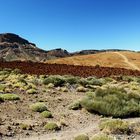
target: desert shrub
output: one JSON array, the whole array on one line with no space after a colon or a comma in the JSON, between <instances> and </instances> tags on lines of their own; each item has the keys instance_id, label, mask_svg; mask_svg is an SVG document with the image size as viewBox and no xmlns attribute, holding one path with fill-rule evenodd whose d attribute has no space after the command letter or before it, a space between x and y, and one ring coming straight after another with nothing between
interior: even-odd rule
<instances>
[{"instance_id":1,"label":"desert shrub","mask_svg":"<svg viewBox=\"0 0 140 140\"><path fill-rule=\"evenodd\" d=\"M0 92L3 92L4 91L6 87L4 85L0 84Z\"/></svg>"},{"instance_id":2,"label":"desert shrub","mask_svg":"<svg viewBox=\"0 0 140 140\"><path fill-rule=\"evenodd\" d=\"M27 92L29 94L37 94L38 93L36 89L28 89Z\"/></svg>"},{"instance_id":3,"label":"desert shrub","mask_svg":"<svg viewBox=\"0 0 140 140\"><path fill-rule=\"evenodd\" d=\"M3 68L5 69L0 70L0 75L9 75L11 73L11 69L7 68Z\"/></svg>"},{"instance_id":4,"label":"desert shrub","mask_svg":"<svg viewBox=\"0 0 140 140\"><path fill-rule=\"evenodd\" d=\"M70 104L68 108L72 110L76 110L81 109L81 106L80 101L75 101L77 102L72 102L74 103Z\"/></svg>"},{"instance_id":5,"label":"desert shrub","mask_svg":"<svg viewBox=\"0 0 140 140\"><path fill-rule=\"evenodd\" d=\"M90 82L88 84L92 85L103 86L101 85L105 84L105 80L100 78L101 79L98 79L94 77L91 77L86 79Z\"/></svg>"},{"instance_id":6,"label":"desert shrub","mask_svg":"<svg viewBox=\"0 0 140 140\"><path fill-rule=\"evenodd\" d=\"M20 98L18 95L14 94L0 94L0 98L3 100L19 100Z\"/></svg>"},{"instance_id":7,"label":"desert shrub","mask_svg":"<svg viewBox=\"0 0 140 140\"><path fill-rule=\"evenodd\" d=\"M0 71L0 75L3 75L4 76L9 74L9 72L7 71Z\"/></svg>"},{"instance_id":8,"label":"desert shrub","mask_svg":"<svg viewBox=\"0 0 140 140\"><path fill-rule=\"evenodd\" d=\"M52 118L52 113L49 111L43 111L41 114L42 117L47 118Z\"/></svg>"},{"instance_id":9,"label":"desert shrub","mask_svg":"<svg viewBox=\"0 0 140 140\"><path fill-rule=\"evenodd\" d=\"M56 123L50 122L51 123L48 123L43 127L47 130L51 130L49 131L58 130L60 129L58 125Z\"/></svg>"},{"instance_id":10,"label":"desert shrub","mask_svg":"<svg viewBox=\"0 0 140 140\"><path fill-rule=\"evenodd\" d=\"M24 88L22 87L26 86L26 84L22 82L15 82L17 83L13 84L13 87L16 88Z\"/></svg>"},{"instance_id":11,"label":"desert shrub","mask_svg":"<svg viewBox=\"0 0 140 140\"><path fill-rule=\"evenodd\" d=\"M79 92L86 92L88 90L82 86L80 86L76 88L76 91Z\"/></svg>"},{"instance_id":12,"label":"desert shrub","mask_svg":"<svg viewBox=\"0 0 140 140\"><path fill-rule=\"evenodd\" d=\"M54 84L54 86L62 86L65 82L64 78L60 76L50 76L48 77L43 80L43 84L48 85L50 83Z\"/></svg>"},{"instance_id":13,"label":"desert shrub","mask_svg":"<svg viewBox=\"0 0 140 140\"><path fill-rule=\"evenodd\" d=\"M48 88L50 89L54 87L54 84L50 83L47 85L47 89Z\"/></svg>"},{"instance_id":14,"label":"desert shrub","mask_svg":"<svg viewBox=\"0 0 140 140\"><path fill-rule=\"evenodd\" d=\"M83 134L77 136L73 139L76 140L89 140L89 137L87 135Z\"/></svg>"},{"instance_id":15,"label":"desert shrub","mask_svg":"<svg viewBox=\"0 0 140 140\"><path fill-rule=\"evenodd\" d=\"M102 79L106 80L104 81L108 83L109 82L111 82L115 80L109 77L106 77Z\"/></svg>"},{"instance_id":16,"label":"desert shrub","mask_svg":"<svg viewBox=\"0 0 140 140\"><path fill-rule=\"evenodd\" d=\"M140 83L140 77L137 77L136 80L137 83Z\"/></svg>"},{"instance_id":17,"label":"desert shrub","mask_svg":"<svg viewBox=\"0 0 140 140\"><path fill-rule=\"evenodd\" d=\"M81 78L78 82L79 84L85 87L86 85L90 84L89 80L88 80L85 78Z\"/></svg>"},{"instance_id":18,"label":"desert shrub","mask_svg":"<svg viewBox=\"0 0 140 140\"><path fill-rule=\"evenodd\" d=\"M69 85L76 84L77 84L80 78L75 76L70 76L66 75L68 76L64 76L65 82L71 84Z\"/></svg>"},{"instance_id":19,"label":"desert shrub","mask_svg":"<svg viewBox=\"0 0 140 140\"><path fill-rule=\"evenodd\" d=\"M136 82L131 82L129 83L124 85L124 87L128 89L129 90L134 90L132 91L136 90L139 90L140 92L140 84Z\"/></svg>"},{"instance_id":20,"label":"desert shrub","mask_svg":"<svg viewBox=\"0 0 140 140\"><path fill-rule=\"evenodd\" d=\"M32 129L31 125L26 124L22 123L21 125L20 123L20 128L23 130L32 130Z\"/></svg>"},{"instance_id":21,"label":"desert shrub","mask_svg":"<svg viewBox=\"0 0 140 140\"><path fill-rule=\"evenodd\" d=\"M136 80L136 78L132 76L122 76L122 80L124 81L131 82Z\"/></svg>"},{"instance_id":22,"label":"desert shrub","mask_svg":"<svg viewBox=\"0 0 140 140\"><path fill-rule=\"evenodd\" d=\"M4 91L6 93L11 93L12 92L12 88L6 87Z\"/></svg>"},{"instance_id":23,"label":"desert shrub","mask_svg":"<svg viewBox=\"0 0 140 140\"><path fill-rule=\"evenodd\" d=\"M42 112L47 110L47 108L45 104L40 102L36 102L38 103L35 103L31 105L30 104L30 109L35 112Z\"/></svg>"},{"instance_id":24,"label":"desert shrub","mask_svg":"<svg viewBox=\"0 0 140 140\"><path fill-rule=\"evenodd\" d=\"M23 77L19 77L17 78L18 82L24 83L23 84L27 85L26 79Z\"/></svg>"},{"instance_id":25,"label":"desert shrub","mask_svg":"<svg viewBox=\"0 0 140 140\"><path fill-rule=\"evenodd\" d=\"M102 86L104 83L105 85L105 80L103 79L99 79L93 78L89 81L91 85Z\"/></svg>"},{"instance_id":26,"label":"desert shrub","mask_svg":"<svg viewBox=\"0 0 140 140\"><path fill-rule=\"evenodd\" d=\"M33 77L31 81L30 82L35 85L37 85L41 83L39 79L37 77Z\"/></svg>"},{"instance_id":27,"label":"desert shrub","mask_svg":"<svg viewBox=\"0 0 140 140\"><path fill-rule=\"evenodd\" d=\"M48 76L44 75L40 75L39 77L40 79L44 79Z\"/></svg>"},{"instance_id":28,"label":"desert shrub","mask_svg":"<svg viewBox=\"0 0 140 140\"><path fill-rule=\"evenodd\" d=\"M93 136L92 140L113 140L115 139L111 136L104 134L95 134L97 135Z\"/></svg>"},{"instance_id":29,"label":"desert shrub","mask_svg":"<svg viewBox=\"0 0 140 140\"><path fill-rule=\"evenodd\" d=\"M103 132L115 134L126 134L130 132L131 131L129 127L129 123L126 121L119 119L107 119L109 120L101 121L101 122L99 126L99 127Z\"/></svg>"},{"instance_id":30,"label":"desert shrub","mask_svg":"<svg viewBox=\"0 0 140 140\"><path fill-rule=\"evenodd\" d=\"M25 89L24 87L25 90L34 89L36 90L37 88L37 86L32 83L27 82L29 83L25 86L24 85Z\"/></svg>"},{"instance_id":31,"label":"desert shrub","mask_svg":"<svg viewBox=\"0 0 140 140\"><path fill-rule=\"evenodd\" d=\"M117 117L121 117L136 116L140 116L140 94L131 93L127 93L125 90L118 88L112 87L104 89L98 88L94 93L87 96L81 102L82 107L86 108L87 110L92 112L96 112L103 115Z\"/></svg>"}]
</instances>

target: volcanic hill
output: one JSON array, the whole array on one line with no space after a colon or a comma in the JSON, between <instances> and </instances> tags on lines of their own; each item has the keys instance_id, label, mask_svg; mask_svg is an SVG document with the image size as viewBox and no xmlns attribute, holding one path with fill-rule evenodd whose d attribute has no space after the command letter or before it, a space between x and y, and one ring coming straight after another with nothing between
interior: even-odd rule
<instances>
[{"instance_id":1,"label":"volcanic hill","mask_svg":"<svg viewBox=\"0 0 140 140\"><path fill-rule=\"evenodd\" d=\"M66 50L60 49L56 49L48 51L43 50L39 48L33 43L29 42L28 40L24 39L17 35L12 33L3 33L5 34L0 34L0 60L7 61L16 61L14 60L23 61L30 61L41 62L45 62L46 60L54 58L58 58L62 57L69 56L69 54Z\"/></svg>"}]
</instances>

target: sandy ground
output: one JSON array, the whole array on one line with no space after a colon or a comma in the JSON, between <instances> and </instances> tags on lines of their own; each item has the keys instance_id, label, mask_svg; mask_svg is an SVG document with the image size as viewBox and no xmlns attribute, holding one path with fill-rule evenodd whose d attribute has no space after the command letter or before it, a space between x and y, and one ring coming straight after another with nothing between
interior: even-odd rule
<instances>
[{"instance_id":1,"label":"sandy ground","mask_svg":"<svg viewBox=\"0 0 140 140\"><path fill-rule=\"evenodd\" d=\"M135 69L139 70L140 68L140 53L135 52L131 52L123 51L121 52L106 52L94 54L80 56L76 56L64 58L54 59L56 60L50 60L46 62L48 63L65 64L79 65L88 66L93 66L98 65L108 67L115 67L120 68Z\"/></svg>"},{"instance_id":2,"label":"sandy ground","mask_svg":"<svg viewBox=\"0 0 140 140\"><path fill-rule=\"evenodd\" d=\"M85 133L92 135L98 131L98 125L100 118L100 116L91 114L89 113L85 110L84 109L76 111L72 110L69 110L68 107L72 102L78 100L83 97L85 93L82 93L73 91L65 92L59 91L59 89L52 89L46 92L41 93L41 89L40 88L40 93L37 95L29 95L23 92L15 91L21 97L20 101L5 102L0 104L0 116L3 121L4 119L3 125L1 125L2 133L5 133L5 135L9 135L7 138L7 136L2 139L7 140L34 140L38 139L43 140L47 139L48 140L54 138L60 139L63 140L70 140L75 136L78 134ZM29 105L33 103L34 102L39 102L37 101L41 100L47 104L48 108L52 113L54 117L52 118L42 118L39 113L33 112L29 109ZM61 130L55 133L49 132L45 130L44 129L43 125L48 122L56 122L59 126L62 120L63 121L65 122L66 126L61 126ZM33 126L33 130L22 130L20 129L18 124L21 124L19 123L29 124ZM14 136L14 138L11 138L10 134ZM29 138L30 135L34 137ZM9 129L7 128L10 127Z\"/></svg>"}]
</instances>

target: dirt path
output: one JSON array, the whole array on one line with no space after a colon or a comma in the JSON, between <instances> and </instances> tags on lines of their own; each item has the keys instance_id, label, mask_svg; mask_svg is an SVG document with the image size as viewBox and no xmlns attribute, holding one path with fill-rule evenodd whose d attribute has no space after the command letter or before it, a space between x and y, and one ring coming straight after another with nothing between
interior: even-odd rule
<instances>
[{"instance_id":1,"label":"dirt path","mask_svg":"<svg viewBox=\"0 0 140 140\"><path fill-rule=\"evenodd\" d=\"M127 57L119 52L114 52L123 58L125 63L127 64L132 68L136 70L140 70L140 68L138 67L133 63L129 61Z\"/></svg>"}]
</instances>

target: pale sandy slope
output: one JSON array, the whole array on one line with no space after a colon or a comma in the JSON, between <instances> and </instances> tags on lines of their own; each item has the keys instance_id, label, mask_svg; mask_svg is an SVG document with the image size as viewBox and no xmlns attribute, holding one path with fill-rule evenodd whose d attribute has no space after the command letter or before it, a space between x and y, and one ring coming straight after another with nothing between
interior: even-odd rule
<instances>
[{"instance_id":1,"label":"pale sandy slope","mask_svg":"<svg viewBox=\"0 0 140 140\"><path fill-rule=\"evenodd\" d=\"M140 68L135 64L128 59L126 55L119 52L116 52L117 54L121 56L124 60L124 61L127 65L133 69L140 70Z\"/></svg>"},{"instance_id":2,"label":"pale sandy slope","mask_svg":"<svg viewBox=\"0 0 140 140\"><path fill-rule=\"evenodd\" d=\"M132 52L123 51L121 52L107 52L95 54L85 55L79 56L75 56L71 57L63 58L52 60L47 61L47 63L52 63L65 64L78 65L89 66L93 66L98 65L108 67L119 67L123 68L134 69L139 70L140 68L140 53Z\"/></svg>"}]
</instances>

